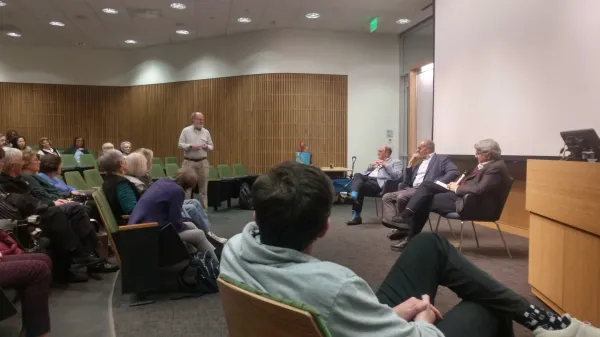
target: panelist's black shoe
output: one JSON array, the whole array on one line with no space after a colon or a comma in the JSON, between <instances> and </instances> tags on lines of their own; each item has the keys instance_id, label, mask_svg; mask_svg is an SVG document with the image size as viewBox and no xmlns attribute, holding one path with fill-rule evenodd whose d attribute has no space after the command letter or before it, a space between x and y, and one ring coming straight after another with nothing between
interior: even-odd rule
<instances>
[{"instance_id":1,"label":"panelist's black shoe","mask_svg":"<svg viewBox=\"0 0 600 337\"><path fill-rule=\"evenodd\" d=\"M360 217L354 217L354 218L346 223L349 226L358 225L362 224L362 218Z\"/></svg>"},{"instance_id":2,"label":"panelist's black shoe","mask_svg":"<svg viewBox=\"0 0 600 337\"><path fill-rule=\"evenodd\" d=\"M101 260L97 257L92 254L88 254L90 255L83 255L77 256L72 258L72 261L73 265L84 266L88 266L97 264L101 262Z\"/></svg>"},{"instance_id":3,"label":"panelist's black shoe","mask_svg":"<svg viewBox=\"0 0 600 337\"><path fill-rule=\"evenodd\" d=\"M388 238L393 241L400 240L406 238L408 235L408 231L398 230L400 229L395 229L391 231L387 234L387 236Z\"/></svg>"},{"instance_id":4,"label":"panelist's black shoe","mask_svg":"<svg viewBox=\"0 0 600 337\"><path fill-rule=\"evenodd\" d=\"M402 252L405 248L409 242L409 238L407 237L403 239L396 243L391 245L391 250L399 252Z\"/></svg>"},{"instance_id":5,"label":"panelist's black shoe","mask_svg":"<svg viewBox=\"0 0 600 337\"><path fill-rule=\"evenodd\" d=\"M403 223L394 222L394 221L389 222L385 220L382 220L382 225L388 228L394 229L398 229L404 231L410 230L408 229L410 228L407 224ZM396 218L398 217L393 217Z\"/></svg>"},{"instance_id":6,"label":"panelist's black shoe","mask_svg":"<svg viewBox=\"0 0 600 337\"><path fill-rule=\"evenodd\" d=\"M406 217L402 215L400 215L392 218L392 224L396 224L394 225L398 226L398 224L407 224L409 219L409 217Z\"/></svg>"}]
</instances>

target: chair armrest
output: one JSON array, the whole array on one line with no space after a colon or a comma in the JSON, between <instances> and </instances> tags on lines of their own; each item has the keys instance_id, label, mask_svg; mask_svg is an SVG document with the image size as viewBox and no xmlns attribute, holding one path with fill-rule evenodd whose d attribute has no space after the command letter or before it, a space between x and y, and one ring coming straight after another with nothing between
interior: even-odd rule
<instances>
[{"instance_id":1,"label":"chair armrest","mask_svg":"<svg viewBox=\"0 0 600 337\"><path fill-rule=\"evenodd\" d=\"M130 216L131 215L122 215L122 219L125 220L129 220Z\"/></svg>"},{"instance_id":2,"label":"chair armrest","mask_svg":"<svg viewBox=\"0 0 600 337\"><path fill-rule=\"evenodd\" d=\"M119 231L126 231L140 229L149 228L158 227L158 223L154 222L150 223L136 224L129 225L119 226Z\"/></svg>"}]
</instances>

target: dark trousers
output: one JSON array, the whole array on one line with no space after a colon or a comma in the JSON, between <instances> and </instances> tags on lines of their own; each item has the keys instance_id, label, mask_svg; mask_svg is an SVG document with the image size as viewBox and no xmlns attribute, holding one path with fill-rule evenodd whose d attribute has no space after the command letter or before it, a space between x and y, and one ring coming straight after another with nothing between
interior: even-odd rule
<instances>
[{"instance_id":1,"label":"dark trousers","mask_svg":"<svg viewBox=\"0 0 600 337\"><path fill-rule=\"evenodd\" d=\"M353 204L352 210L358 213L362 211L364 196L371 197L379 196L382 190L377 181L377 179L366 176L359 173L353 174L351 185L352 191L356 191L358 194L357 198Z\"/></svg>"},{"instance_id":2,"label":"dark trousers","mask_svg":"<svg viewBox=\"0 0 600 337\"><path fill-rule=\"evenodd\" d=\"M430 181L424 181L419 187L408 203L406 208L412 211L413 215L408 222L410 228L409 233L409 237L413 237L421 232L429 217L430 212L435 212L441 214L446 214L452 212L456 212L456 207L455 203L458 197L455 193L444 188Z\"/></svg>"},{"instance_id":3,"label":"dark trousers","mask_svg":"<svg viewBox=\"0 0 600 337\"><path fill-rule=\"evenodd\" d=\"M82 247L86 253L93 253L98 244L98 240L95 229L91 222L88 214L84 206L79 203L73 202L59 206L59 208L63 210L69 221L74 232L79 239Z\"/></svg>"},{"instance_id":4,"label":"dark trousers","mask_svg":"<svg viewBox=\"0 0 600 337\"><path fill-rule=\"evenodd\" d=\"M440 235L429 233L422 233L413 238L392 267L376 294L381 303L394 307L412 297L420 298L426 293L434 304L438 286L445 286L454 292L462 301L445 314L443 319L436 322L436 326L448 337L472 337L513 336L512 327L512 319L526 311L529 305L526 300L471 263Z\"/></svg>"},{"instance_id":5,"label":"dark trousers","mask_svg":"<svg viewBox=\"0 0 600 337\"><path fill-rule=\"evenodd\" d=\"M13 255L3 256L0 265L0 287L17 289L21 295L22 314L23 326L26 332L26 336L30 337L39 336L50 331L50 322L48 300L50 291L51 275L51 263L49 258L43 254L26 254L24 255Z\"/></svg>"},{"instance_id":6,"label":"dark trousers","mask_svg":"<svg viewBox=\"0 0 600 337\"><path fill-rule=\"evenodd\" d=\"M43 231L42 234L50 240L50 249L67 253L75 251L80 245L79 237L75 233L68 218L67 217L64 211L57 207L50 207L41 214L41 227Z\"/></svg>"}]
</instances>

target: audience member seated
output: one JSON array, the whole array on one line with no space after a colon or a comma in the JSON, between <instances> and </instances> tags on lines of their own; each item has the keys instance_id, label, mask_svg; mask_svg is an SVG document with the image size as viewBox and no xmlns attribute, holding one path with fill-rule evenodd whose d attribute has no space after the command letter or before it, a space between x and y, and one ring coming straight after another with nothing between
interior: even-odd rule
<instances>
[{"instance_id":1,"label":"audience member seated","mask_svg":"<svg viewBox=\"0 0 600 337\"><path fill-rule=\"evenodd\" d=\"M7 146L6 137L3 133L0 133L0 147L4 147Z\"/></svg>"},{"instance_id":2,"label":"audience member seated","mask_svg":"<svg viewBox=\"0 0 600 337\"><path fill-rule=\"evenodd\" d=\"M403 173L403 165L400 160L391 158L392 150L389 145L383 145L378 151L378 159L371 163L367 169L362 174L358 173L354 174L351 184L351 190L350 197L353 201L352 212L353 219L347 222L347 225L357 225L362 224L361 212L362 210L364 197L372 197L379 196L383 189L385 182L390 179L395 180L401 178Z\"/></svg>"},{"instance_id":3,"label":"audience member seated","mask_svg":"<svg viewBox=\"0 0 600 337\"><path fill-rule=\"evenodd\" d=\"M129 220L128 224L135 224L152 222L156 222L161 226L165 226L171 223L183 241L193 246L200 252L209 251L214 252L215 248L208 240L204 232L191 223L184 223L181 210L181 206L185 198L185 190L191 188L197 184L197 177L195 172L190 169L180 169L177 174L174 180L167 178L160 179L153 184L140 198Z\"/></svg>"},{"instance_id":4,"label":"audience member seated","mask_svg":"<svg viewBox=\"0 0 600 337\"><path fill-rule=\"evenodd\" d=\"M114 145L112 143L108 142L103 144L101 150L102 150L101 153L104 154L109 150L111 150L115 149Z\"/></svg>"},{"instance_id":5,"label":"audience member seated","mask_svg":"<svg viewBox=\"0 0 600 337\"><path fill-rule=\"evenodd\" d=\"M444 238L438 234L424 233L414 237L392 267L379 289L375 294L366 282L349 269L331 262L321 261L311 255L314 243L328 233L334 189L330 180L319 168L293 162L285 162L273 168L268 174L258 178L251 189L255 208L255 221L246 225L242 233L231 238L224 248L221 264L221 274L246 284L255 289L314 307L325 321L332 336L341 337L367 336L386 337L436 336L441 337L491 336L512 336L512 320L534 331L537 336L600 337L600 331L569 316L558 316L528 302L471 263ZM440 284L452 290L462 301L448 312L443 319L433 304Z\"/></svg>"},{"instance_id":6,"label":"audience member seated","mask_svg":"<svg viewBox=\"0 0 600 337\"><path fill-rule=\"evenodd\" d=\"M81 155L85 154L89 154L89 152L85 147L85 142L84 138L80 137L75 137L73 141L73 145L69 148L65 150L64 154L70 154L74 155L75 159L79 164Z\"/></svg>"},{"instance_id":7,"label":"audience member seated","mask_svg":"<svg viewBox=\"0 0 600 337\"><path fill-rule=\"evenodd\" d=\"M152 179L145 179L145 177L149 177L149 171L147 163L149 157L150 163L152 159L152 151L147 149L142 149L144 152L137 150L126 157L127 165L127 173L125 176L128 180L136 186L140 195L141 195L152 186ZM206 212L203 210L199 201L195 199L184 200L182 207L183 217L192 221L196 227L202 230L211 238L223 244L227 239L220 238L211 231L211 227ZM147 156L142 155L146 152Z\"/></svg>"},{"instance_id":8,"label":"audience member seated","mask_svg":"<svg viewBox=\"0 0 600 337\"><path fill-rule=\"evenodd\" d=\"M102 187L110 207L117 221L123 221L123 216L131 214L136 205L137 201L141 195L136 186L125 177L127 170L127 162L123 153L117 150L109 150L104 155L99 158L98 163L99 167L106 173Z\"/></svg>"},{"instance_id":9,"label":"audience member seated","mask_svg":"<svg viewBox=\"0 0 600 337\"><path fill-rule=\"evenodd\" d=\"M19 291L21 306L23 330L22 336L34 337L43 336L49 336L50 328L49 303L50 286L52 279L52 264L50 260L46 255L42 254L4 255L0 254L0 287L15 289Z\"/></svg>"},{"instance_id":10,"label":"audience member seated","mask_svg":"<svg viewBox=\"0 0 600 337\"><path fill-rule=\"evenodd\" d=\"M40 167L40 160L36 154L32 151L23 151L23 163L22 178L27 184L33 196L43 202L53 202L59 200L65 200L69 198L73 195L80 195L82 194L76 191L68 192L63 192L50 184L42 177L38 175ZM19 193L25 193L23 190Z\"/></svg>"},{"instance_id":11,"label":"audience member seated","mask_svg":"<svg viewBox=\"0 0 600 337\"><path fill-rule=\"evenodd\" d=\"M77 189L71 186L67 185L64 181L59 178L62 172L62 159L57 156L42 156L40 159L39 172L37 175L37 177L41 178L49 184L61 192L65 193L69 193L72 195L89 194L88 191L77 191Z\"/></svg>"},{"instance_id":12,"label":"audience member seated","mask_svg":"<svg viewBox=\"0 0 600 337\"><path fill-rule=\"evenodd\" d=\"M7 146L12 147L12 140L17 137L18 137L18 132L15 130L8 130L6 134L6 140Z\"/></svg>"},{"instance_id":13,"label":"audience member seated","mask_svg":"<svg viewBox=\"0 0 600 337\"><path fill-rule=\"evenodd\" d=\"M147 166L147 171L145 175L143 176L138 177L139 179L149 186L151 185L153 180L152 179L151 173L153 161L153 151L149 149L145 148L141 148L134 151L137 153L141 153L146 158Z\"/></svg>"},{"instance_id":14,"label":"audience member seated","mask_svg":"<svg viewBox=\"0 0 600 337\"><path fill-rule=\"evenodd\" d=\"M14 138L11 141L12 148L14 148L22 151L26 150L30 150L30 147L26 145L26 141L24 137L22 136L18 136Z\"/></svg>"},{"instance_id":15,"label":"audience member seated","mask_svg":"<svg viewBox=\"0 0 600 337\"><path fill-rule=\"evenodd\" d=\"M56 156L60 156L60 154L56 149L52 148L52 144L49 139L50 138L44 137L42 137L39 142L39 151L36 153L41 157L47 154L55 155Z\"/></svg>"},{"instance_id":16,"label":"audience member seated","mask_svg":"<svg viewBox=\"0 0 600 337\"><path fill-rule=\"evenodd\" d=\"M64 210L58 207L54 207L54 203L44 203L30 195L13 192L9 193L4 189L5 185L0 182L0 207L2 218L21 220L32 215L39 215L41 219L42 236L47 237L50 241L50 248L53 252L53 258L55 262L55 281L61 283L86 281L87 278L69 271L69 267L72 262L79 265L96 265L102 262L94 254L94 243L89 239L93 236L86 235L86 225L91 228L91 224L68 218ZM14 173L16 164L22 162L21 152L15 149L8 148L0 149L0 170L2 174L1 178L5 177L5 171ZM5 157L5 150L9 155Z\"/></svg>"},{"instance_id":17,"label":"audience member seated","mask_svg":"<svg viewBox=\"0 0 600 337\"><path fill-rule=\"evenodd\" d=\"M444 214L455 212L465 215L465 211L471 217L476 217L480 214L486 214L493 213L503 206L504 190L510 182L510 177L506 166L501 157L501 150L499 144L491 139L485 139L474 145L478 166L459 182L451 182L445 188L431 181L424 181L408 203L405 209L398 218L398 223L404 223L409 225L408 236L394 246L396 250L402 250L410 240L421 231L427 221L430 212ZM469 210L464 210L464 197L467 193L473 195L475 200L473 202L476 206Z\"/></svg>"},{"instance_id":18,"label":"audience member seated","mask_svg":"<svg viewBox=\"0 0 600 337\"><path fill-rule=\"evenodd\" d=\"M122 143L121 141L120 148L121 152L126 156L127 156L132 153L132 146L131 142L127 141L123 141Z\"/></svg>"},{"instance_id":19,"label":"audience member seated","mask_svg":"<svg viewBox=\"0 0 600 337\"><path fill-rule=\"evenodd\" d=\"M396 222L398 214L402 212L410 199L416 192L418 187L425 181L440 181L447 184L457 178L460 174L456 166L450 160L447 156L439 155L435 153L435 143L431 140L425 140L420 143L415 152L409 161L403 177L403 182L399 184L398 191L384 194L383 199L383 207L382 224L387 227L395 229L390 235L390 239L395 240L396 235L401 234L398 228L405 231L408 229L405 226Z\"/></svg>"}]
</instances>

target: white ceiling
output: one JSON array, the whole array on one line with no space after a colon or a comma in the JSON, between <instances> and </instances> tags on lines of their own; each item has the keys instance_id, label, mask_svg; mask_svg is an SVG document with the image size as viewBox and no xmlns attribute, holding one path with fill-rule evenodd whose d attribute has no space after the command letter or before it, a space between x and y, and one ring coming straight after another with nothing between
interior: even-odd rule
<instances>
[{"instance_id":1,"label":"white ceiling","mask_svg":"<svg viewBox=\"0 0 600 337\"><path fill-rule=\"evenodd\" d=\"M132 48L153 45L174 43L207 37L234 34L257 30L286 28L368 32L370 18L379 17L379 27L375 34L398 34L432 15L432 8L422 9L430 4L433 0L172 0L0 0L7 4L0 9L0 44L74 46L84 42L86 48ZM145 9L158 10L161 17L152 19L135 16L131 9ZM6 36L6 25L15 26L23 36L18 38ZM175 10L169 6L171 2L181 2L188 7L184 10ZM321 14L320 19L310 20L305 18L305 13L316 12ZM176 35L175 31L180 25L191 33L186 36ZM120 11L115 15L104 14L101 10L108 7ZM413 22L405 25L395 24L399 18L408 18ZM252 18L252 23L241 24L236 21L240 17ZM56 27L49 25L49 21L62 21L66 27ZM128 45L123 42L128 39L139 40L139 45Z\"/></svg>"}]
</instances>

